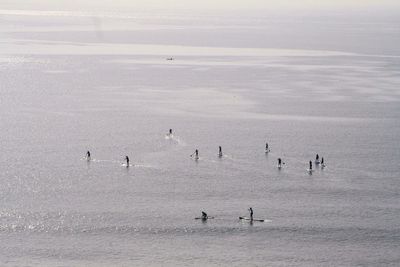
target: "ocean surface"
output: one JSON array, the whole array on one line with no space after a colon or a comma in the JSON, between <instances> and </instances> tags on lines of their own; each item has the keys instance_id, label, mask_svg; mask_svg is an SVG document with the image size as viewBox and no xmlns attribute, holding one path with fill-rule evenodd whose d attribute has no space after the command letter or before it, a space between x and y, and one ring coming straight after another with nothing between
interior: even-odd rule
<instances>
[{"instance_id":1,"label":"ocean surface","mask_svg":"<svg viewBox=\"0 0 400 267\"><path fill-rule=\"evenodd\" d=\"M0 11L0 266L400 266L400 18L382 14L356 15L347 14L315 15L215 13L175 12L36 10L7 8ZM325 160L326 168L316 167L311 174L306 169L317 153ZM238 220L239 216L248 216L248 207L254 208L254 216L268 221L251 223ZM201 210L216 218L204 222L193 218L201 216ZM134 166L128 168L123 165L126 154ZM199 149L200 159L196 161L189 155ZM84 158L87 149L93 154L90 163ZM285 163L281 169L277 168L277 158L282 158ZM222 146L224 157L218 158L218 146ZM165 137L171 127L174 134L172 138ZM267 141L271 150L267 155L264 149Z\"/></svg>"}]
</instances>

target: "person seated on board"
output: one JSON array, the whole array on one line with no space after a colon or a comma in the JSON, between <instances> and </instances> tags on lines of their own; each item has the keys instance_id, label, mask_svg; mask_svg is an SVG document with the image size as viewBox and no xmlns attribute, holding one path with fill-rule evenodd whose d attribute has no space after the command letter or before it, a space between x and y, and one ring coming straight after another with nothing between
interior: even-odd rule
<instances>
[{"instance_id":1,"label":"person seated on board","mask_svg":"<svg viewBox=\"0 0 400 267\"><path fill-rule=\"evenodd\" d=\"M87 151L86 155L86 159L89 160L91 159L91 155L90 151Z\"/></svg>"},{"instance_id":2,"label":"person seated on board","mask_svg":"<svg viewBox=\"0 0 400 267\"><path fill-rule=\"evenodd\" d=\"M252 207L249 208L250 216L250 220L253 221L253 211Z\"/></svg>"},{"instance_id":3,"label":"person seated on board","mask_svg":"<svg viewBox=\"0 0 400 267\"><path fill-rule=\"evenodd\" d=\"M206 214L203 210L202 213L202 217L200 217L204 220L208 219L208 217L207 212Z\"/></svg>"},{"instance_id":4,"label":"person seated on board","mask_svg":"<svg viewBox=\"0 0 400 267\"><path fill-rule=\"evenodd\" d=\"M169 129L169 136L172 136L172 129Z\"/></svg>"}]
</instances>

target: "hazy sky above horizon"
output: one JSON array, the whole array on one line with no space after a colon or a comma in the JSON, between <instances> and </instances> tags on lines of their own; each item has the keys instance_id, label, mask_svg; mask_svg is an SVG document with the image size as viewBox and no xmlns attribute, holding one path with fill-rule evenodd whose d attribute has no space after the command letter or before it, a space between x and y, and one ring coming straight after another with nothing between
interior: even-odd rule
<instances>
[{"instance_id":1,"label":"hazy sky above horizon","mask_svg":"<svg viewBox=\"0 0 400 267\"><path fill-rule=\"evenodd\" d=\"M239 7L243 8L250 7L267 7L271 6L282 7L288 6L286 7L319 6L350 6L387 5L393 6L394 5L400 5L400 1L396 0L326 0L253 0L180 0L150 0L144 1L118 0L113 2L129 3L146 6L158 6L162 5L181 6L218 7L220 8ZM103 0L103 2L110 2L107 0Z\"/></svg>"},{"instance_id":2,"label":"hazy sky above horizon","mask_svg":"<svg viewBox=\"0 0 400 267\"><path fill-rule=\"evenodd\" d=\"M346 8L384 7L400 7L400 0L55 0L3 0L0 4L0 8L16 6L20 5L25 6L37 7L38 8L47 6L51 7L64 6L105 6L122 7L153 8L186 8L188 9L195 8L219 9L266 8Z\"/></svg>"}]
</instances>

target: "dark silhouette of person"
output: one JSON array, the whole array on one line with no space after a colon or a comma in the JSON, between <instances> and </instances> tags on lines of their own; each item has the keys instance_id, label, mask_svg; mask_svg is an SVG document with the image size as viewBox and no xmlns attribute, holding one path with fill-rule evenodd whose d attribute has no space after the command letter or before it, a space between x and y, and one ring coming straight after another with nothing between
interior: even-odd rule
<instances>
[{"instance_id":1,"label":"dark silhouette of person","mask_svg":"<svg viewBox=\"0 0 400 267\"><path fill-rule=\"evenodd\" d=\"M207 212L206 214L203 210L202 212L202 219L205 220L208 218Z\"/></svg>"}]
</instances>

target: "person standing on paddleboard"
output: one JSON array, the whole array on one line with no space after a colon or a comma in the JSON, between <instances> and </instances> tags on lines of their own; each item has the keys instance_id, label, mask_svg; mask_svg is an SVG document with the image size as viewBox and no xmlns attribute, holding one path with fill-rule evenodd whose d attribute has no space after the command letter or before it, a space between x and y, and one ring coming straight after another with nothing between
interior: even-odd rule
<instances>
[{"instance_id":1,"label":"person standing on paddleboard","mask_svg":"<svg viewBox=\"0 0 400 267\"><path fill-rule=\"evenodd\" d=\"M250 220L253 221L253 211L252 207L249 208L250 216Z\"/></svg>"},{"instance_id":2,"label":"person standing on paddleboard","mask_svg":"<svg viewBox=\"0 0 400 267\"><path fill-rule=\"evenodd\" d=\"M128 156L125 157L126 161L126 167L127 167L131 166L129 164L130 161Z\"/></svg>"}]
</instances>

